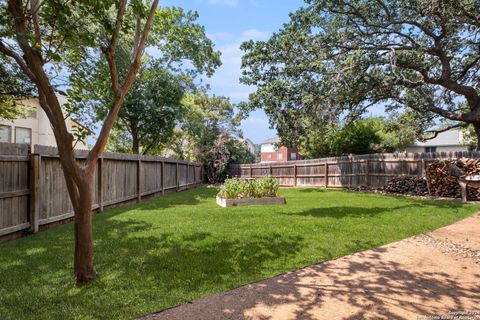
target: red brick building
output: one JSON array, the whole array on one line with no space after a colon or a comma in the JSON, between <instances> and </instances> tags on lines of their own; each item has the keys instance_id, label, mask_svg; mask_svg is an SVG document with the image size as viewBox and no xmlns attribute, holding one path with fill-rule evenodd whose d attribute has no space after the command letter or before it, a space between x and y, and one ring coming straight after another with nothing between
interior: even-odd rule
<instances>
[{"instance_id":1,"label":"red brick building","mask_svg":"<svg viewBox=\"0 0 480 320\"><path fill-rule=\"evenodd\" d=\"M298 148L295 147L291 148L283 146L277 147L276 148L276 144L280 141L279 138L273 138L265 141L261 143L261 163L274 162L282 162L296 160L302 160L298 152Z\"/></svg>"}]
</instances>

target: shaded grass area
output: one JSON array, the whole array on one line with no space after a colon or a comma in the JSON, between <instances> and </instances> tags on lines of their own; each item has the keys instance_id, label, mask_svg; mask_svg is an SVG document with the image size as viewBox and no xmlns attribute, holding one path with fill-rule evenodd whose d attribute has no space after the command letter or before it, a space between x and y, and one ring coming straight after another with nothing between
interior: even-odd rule
<instances>
[{"instance_id":1,"label":"shaded grass area","mask_svg":"<svg viewBox=\"0 0 480 320\"><path fill-rule=\"evenodd\" d=\"M163 309L197 298L222 291L307 265L385 244L451 223L479 210L478 206L455 203L320 189L282 189L281 194L287 197L287 205L221 208L215 204L216 189L195 189L139 204L112 209L94 217L95 265L100 274L99 281L77 289L72 278L73 258L73 224L68 224L5 244L0 246L0 319L127 319Z\"/></svg>"}]
</instances>

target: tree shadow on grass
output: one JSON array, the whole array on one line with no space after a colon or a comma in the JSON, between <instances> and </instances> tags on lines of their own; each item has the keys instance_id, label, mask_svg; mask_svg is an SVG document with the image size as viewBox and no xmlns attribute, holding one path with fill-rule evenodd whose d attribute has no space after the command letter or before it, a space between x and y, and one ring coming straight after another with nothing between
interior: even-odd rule
<instances>
[{"instance_id":1,"label":"tree shadow on grass","mask_svg":"<svg viewBox=\"0 0 480 320\"><path fill-rule=\"evenodd\" d=\"M127 221L109 220L107 225L97 223L95 229L95 265L101 276L95 283L75 289L72 275L73 255L73 240L57 241L64 236L40 237L29 245L19 245L9 250L1 247L0 273L6 281L2 280L0 288L0 318L9 319L6 315L22 314L25 319L34 319L38 310L43 310L52 319L70 318L73 312L80 317L111 318L124 318L164 309L200 296L228 289L256 280L266 274L270 274L270 264L286 264L301 249L303 238L299 236L284 236L274 233L249 238L219 237L211 233L198 231L189 233L151 233L152 225L142 221ZM22 306L21 301L29 301L28 306ZM63 308L56 308L60 300Z\"/></svg>"},{"instance_id":2,"label":"tree shadow on grass","mask_svg":"<svg viewBox=\"0 0 480 320\"><path fill-rule=\"evenodd\" d=\"M422 254L417 256L412 253L415 247L411 247L408 263L404 263L403 251L390 246L359 253L354 256L326 262L291 272L256 283L172 309L150 315L144 319L155 320L167 319L172 320L193 318L198 319L220 319L224 318L235 319L300 319L304 320L323 319L412 319L423 316L446 316L449 311L475 311L480 303L480 292L474 280L480 277L477 269L472 270L468 276L460 277L442 270L442 263L431 265L436 258L428 258L429 249L423 249Z\"/></svg>"},{"instance_id":3,"label":"tree shadow on grass","mask_svg":"<svg viewBox=\"0 0 480 320\"><path fill-rule=\"evenodd\" d=\"M129 274L131 270L143 270L144 275L157 280L159 285L163 287L182 289L181 286L188 283L188 291L220 283L226 278L244 277L248 278L261 273L266 263L279 259L285 259L289 256L296 254L301 248L302 238L298 236L282 236L275 233L263 236L254 236L248 239L224 238L219 238L210 233L197 231L189 234L164 233L154 236L143 236L141 232L152 227L149 223L132 221L124 222L114 220L104 234L98 234L94 245L97 252L99 269L105 263L104 268L108 270L108 265L112 259L116 259L120 266L129 266L115 271ZM103 255L113 246L117 247L122 252L120 256ZM109 230L115 230L115 238Z\"/></svg>"},{"instance_id":4,"label":"tree shadow on grass","mask_svg":"<svg viewBox=\"0 0 480 320\"><path fill-rule=\"evenodd\" d=\"M294 189L301 193L323 193L327 192L327 189L323 188L317 188L311 187L313 188L298 188Z\"/></svg>"},{"instance_id":5,"label":"tree shadow on grass","mask_svg":"<svg viewBox=\"0 0 480 320\"><path fill-rule=\"evenodd\" d=\"M198 188L196 189L186 190L174 193L166 194L165 196L146 200L140 203L134 203L110 209L112 212L121 213L129 211L133 209L138 210L159 210L171 208L178 206L195 206L207 200L215 201L215 197L219 190L212 188Z\"/></svg>"},{"instance_id":6,"label":"tree shadow on grass","mask_svg":"<svg viewBox=\"0 0 480 320\"><path fill-rule=\"evenodd\" d=\"M282 214L289 215L319 217L328 217L341 219L347 217L370 217L395 212L399 210L409 209L413 211L423 208L429 207L433 209L448 209L452 212L457 212L462 205L457 203L438 202L434 201L423 202L414 200L414 202L409 201L402 205L390 206L387 205L370 207L366 206L348 206L342 205L327 207L320 207L308 209L297 212L282 212Z\"/></svg>"}]
</instances>

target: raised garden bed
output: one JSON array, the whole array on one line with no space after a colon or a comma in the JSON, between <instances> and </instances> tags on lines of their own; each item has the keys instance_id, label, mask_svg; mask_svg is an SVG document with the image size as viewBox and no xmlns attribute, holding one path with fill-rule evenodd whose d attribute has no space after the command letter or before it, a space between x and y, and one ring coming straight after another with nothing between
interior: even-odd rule
<instances>
[{"instance_id":1,"label":"raised garden bed","mask_svg":"<svg viewBox=\"0 0 480 320\"><path fill-rule=\"evenodd\" d=\"M256 205L275 205L286 204L285 197L272 197L254 198L232 199L227 199L216 196L216 200L217 204L223 207L245 206Z\"/></svg>"},{"instance_id":2,"label":"raised garden bed","mask_svg":"<svg viewBox=\"0 0 480 320\"><path fill-rule=\"evenodd\" d=\"M217 204L223 207L241 206L262 205L285 204L286 202L285 198L278 195L279 186L277 181L271 177L266 177L258 179L252 180L227 179L217 195L216 200Z\"/></svg>"}]
</instances>

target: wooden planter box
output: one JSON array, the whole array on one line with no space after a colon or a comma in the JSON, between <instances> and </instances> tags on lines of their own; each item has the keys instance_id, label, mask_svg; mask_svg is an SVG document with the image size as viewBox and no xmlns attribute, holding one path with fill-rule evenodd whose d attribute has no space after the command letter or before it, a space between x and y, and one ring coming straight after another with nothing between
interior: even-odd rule
<instances>
[{"instance_id":1,"label":"wooden planter box","mask_svg":"<svg viewBox=\"0 0 480 320\"><path fill-rule=\"evenodd\" d=\"M229 199L221 198L217 196L216 199L217 204L223 207L243 206L256 205L265 205L286 204L285 197L274 197L256 198L234 199Z\"/></svg>"}]
</instances>

